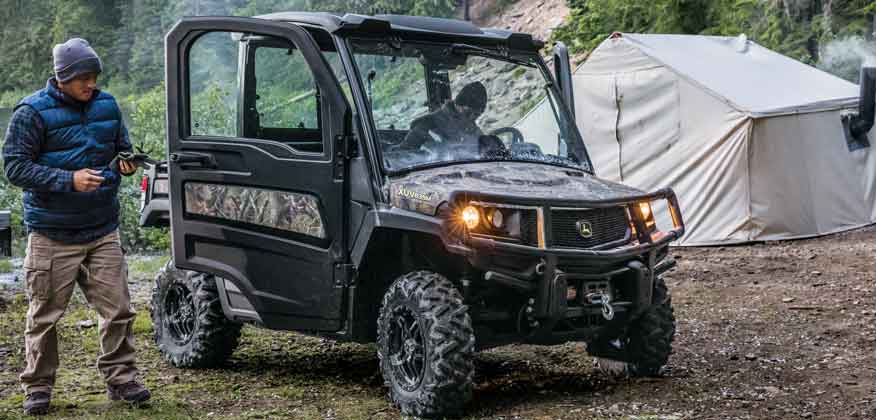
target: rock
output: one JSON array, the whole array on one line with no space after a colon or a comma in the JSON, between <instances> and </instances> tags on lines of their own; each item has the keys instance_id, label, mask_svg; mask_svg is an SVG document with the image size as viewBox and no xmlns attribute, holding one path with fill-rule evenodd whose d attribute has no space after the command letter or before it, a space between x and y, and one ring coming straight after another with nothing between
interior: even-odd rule
<instances>
[{"instance_id":1,"label":"rock","mask_svg":"<svg viewBox=\"0 0 876 420\"><path fill-rule=\"evenodd\" d=\"M89 319L87 320L80 321L75 324L76 327L82 329L92 328L96 325L95 321Z\"/></svg>"},{"instance_id":2,"label":"rock","mask_svg":"<svg viewBox=\"0 0 876 420\"><path fill-rule=\"evenodd\" d=\"M814 276L820 276L822 273L821 272L816 270L817 271L811 271L810 274Z\"/></svg>"},{"instance_id":3,"label":"rock","mask_svg":"<svg viewBox=\"0 0 876 420\"><path fill-rule=\"evenodd\" d=\"M763 386L765 387L761 387L761 390L772 397L774 397L780 394L781 394L781 390L777 387L773 386Z\"/></svg>"},{"instance_id":4,"label":"rock","mask_svg":"<svg viewBox=\"0 0 876 420\"><path fill-rule=\"evenodd\" d=\"M757 360L758 358L758 356L753 353L748 353L745 355L745 359L751 361Z\"/></svg>"},{"instance_id":5,"label":"rock","mask_svg":"<svg viewBox=\"0 0 876 420\"><path fill-rule=\"evenodd\" d=\"M794 301L795 299L792 297L785 297L787 298L783 298L782 301L784 303L790 303Z\"/></svg>"},{"instance_id":6,"label":"rock","mask_svg":"<svg viewBox=\"0 0 876 420\"><path fill-rule=\"evenodd\" d=\"M801 418L811 418L815 415L811 412L804 412L800 414Z\"/></svg>"}]
</instances>

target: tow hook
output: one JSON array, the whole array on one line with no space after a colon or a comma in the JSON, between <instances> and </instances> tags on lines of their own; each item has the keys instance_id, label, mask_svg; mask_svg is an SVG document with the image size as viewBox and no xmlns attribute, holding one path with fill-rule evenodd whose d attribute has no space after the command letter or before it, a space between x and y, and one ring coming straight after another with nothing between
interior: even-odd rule
<instances>
[{"instance_id":1,"label":"tow hook","mask_svg":"<svg viewBox=\"0 0 876 420\"><path fill-rule=\"evenodd\" d=\"M588 293L585 297L590 304L602 304L602 315L605 320L609 321L613 320L615 313L613 306L611 304L611 295L607 293L598 292Z\"/></svg>"}]
</instances>

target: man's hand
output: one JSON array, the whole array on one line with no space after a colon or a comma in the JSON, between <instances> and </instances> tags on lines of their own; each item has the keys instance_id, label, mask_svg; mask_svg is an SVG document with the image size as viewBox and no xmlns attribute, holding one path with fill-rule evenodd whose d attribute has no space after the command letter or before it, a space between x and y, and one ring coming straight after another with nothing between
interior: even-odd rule
<instances>
[{"instance_id":1,"label":"man's hand","mask_svg":"<svg viewBox=\"0 0 876 420\"><path fill-rule=\"evenodd\" d=\"M132 161L119 160L119 170L122 175L127 176L133 174L137 169L136 164Z\"/></svg>"},{"instance_id":2,"label":"man's hand","mask_svg":"<svg viewBox=\"0 0 876 420\"><path fill-rule=\"evenodd\" d=\"M73 187L76 192L88 192L96 190L104 180L104 178L100 176L101 171L86 168L74 172L73 177Z\"/></svg>"}]
</instances>

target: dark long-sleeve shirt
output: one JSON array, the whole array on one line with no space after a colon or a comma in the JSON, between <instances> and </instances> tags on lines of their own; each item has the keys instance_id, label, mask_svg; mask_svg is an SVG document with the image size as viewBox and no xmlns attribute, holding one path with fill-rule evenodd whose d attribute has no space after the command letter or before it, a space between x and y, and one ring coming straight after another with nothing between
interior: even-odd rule
<instances>
[{"instance_id":1,"label":"dark long-sleeve shirt","mask_svg":"<svg viewBox=\"0 0 876 420\"><path fill-rule=\"evenodd\" d=\"M466 142L477 145L478 139L483 133L471 116L460 114L448 103L436 111L417 118L413 121L409 132L400 146L403 149L416 150L423 146L432 149L439 143L447 147Z\"/></svg>"},{"instance_id":2,"label":"dark long-sleeve shirt","mask_svg":"<svg viewBox=\"0 0 876 420\"><path fill-rule=\"evenodd\" d=\"M73 171L49 167L35 163L40 153L40 148L45 130L43 122L37 111L28 106L21 106L14 113L10 121L3 147L4 168L6 177L12 184L25 189L56 192L73 192Z\"/></svg>"}]
</instances>

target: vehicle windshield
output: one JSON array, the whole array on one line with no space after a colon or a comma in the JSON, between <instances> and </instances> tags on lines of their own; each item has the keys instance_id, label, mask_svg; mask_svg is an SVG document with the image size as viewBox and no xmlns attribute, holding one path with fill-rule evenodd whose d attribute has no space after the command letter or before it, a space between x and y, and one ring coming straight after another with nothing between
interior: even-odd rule
<instances>
[{"instance_id":1,"label":"vehicle windshield","mask_svg":"<svg viewBox=\"0 0 876 420\"><path fill-rule=\"evenodd\" d=\"M434 44L368 40L352 40L352 49L370 104L385 168L391 172L404 171L423 166L482 161L509 161L538 162L564 166L592 173L592 168L585 148L572 123L561 109L559 100L534 55L501 54L498 50L465 44Z\"/></svg>"}]
</instances>

